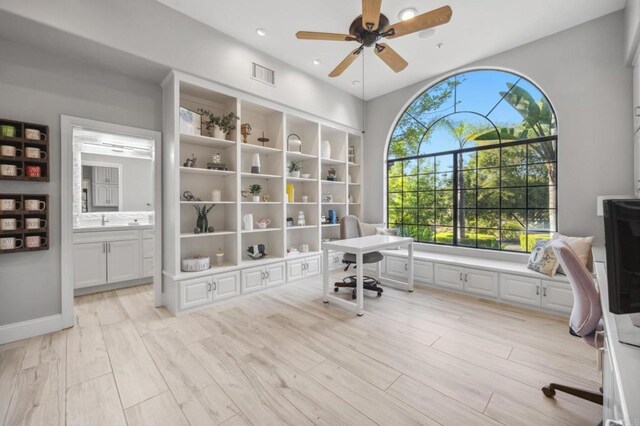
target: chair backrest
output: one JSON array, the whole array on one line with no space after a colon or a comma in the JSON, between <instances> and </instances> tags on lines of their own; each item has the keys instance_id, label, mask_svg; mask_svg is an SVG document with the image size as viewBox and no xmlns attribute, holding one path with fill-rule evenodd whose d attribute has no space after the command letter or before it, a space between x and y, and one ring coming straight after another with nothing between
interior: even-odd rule
<instances>
[{"instance_id":1,"label":"chair backrest","mask_svg":"<svg viewBox=\"0 0 640 426\"><path fill-rule=\"evenodd\" d=\"M357 238L361 236L361 228L360 223L357 217L353 215L348 215L341 218L340 223L340 235L341 239L346 239Z\"/></svg>"},{"instance_id":2,"label":"chair backrest","mask_svg":"<svg viewBox=\"0 0 640 426\"><path fill-rule=\"evenodd\" d=\"M553 250L569 280L573 293L574 302L570 320L570 325L573 331L580 336L586 336L592 334L595 330L602 316L599 293L589 271L567 243L560 240L552 240L551 245Z\"/></svg>"}]
</instances>

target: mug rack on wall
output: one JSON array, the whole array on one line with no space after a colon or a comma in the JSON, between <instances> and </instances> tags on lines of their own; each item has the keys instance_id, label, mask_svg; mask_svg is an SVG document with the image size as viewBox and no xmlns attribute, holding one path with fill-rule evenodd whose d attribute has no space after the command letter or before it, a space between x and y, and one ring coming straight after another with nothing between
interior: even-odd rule
<instances>
[{"instance_id":1,"label":"mug rack on wall","mask_svg":"<svg viewBox=\"0 0 640 426\"><path fill-rule=\"evenodd\" d=\"M0 229L0 250L0 254L46 250L48 250L50 245L49 234L49 196L45 194L4 194L0 193L0 228L2 228L3 219L15 219L16 229ZM27 237L39 237L38 245L33 247L27 247ZM27 222L31 222L31 226L27 226ZM10 211L8 207L14 207ZM38 224L36 229L35 223Z\"/></svg>"},{"instance_id":2,"label":"mug rack on wall","mask_svg":"<svg viewBox=\"0 0 640 426\"><path fill-rule=\"evenodd\" d=\"M4 119L0 119L0 180L47 182L50 180L50 138L49 127L45 125Z\"/></svg>"}]
</instances>

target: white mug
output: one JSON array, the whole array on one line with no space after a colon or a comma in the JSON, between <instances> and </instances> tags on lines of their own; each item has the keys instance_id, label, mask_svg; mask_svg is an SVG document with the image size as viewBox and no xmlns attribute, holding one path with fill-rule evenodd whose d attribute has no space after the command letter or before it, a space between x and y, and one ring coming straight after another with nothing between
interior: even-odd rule
<instances>
[{"instance_id":1,"label":"white mug","mask_svg":"<svg viewBox=\"0 0 640 426\"><path fill-rule=\"evenodd\" d=\"M305 253L309 251L309 245L307 244L301 244L300 247L300 252Z\"/></svg>"},{"instance_id":2,"label":"white mug","mask_svg":"<svg viewBox=\"0 0 640 426\"><path fill-rule=\"evenodd\" d=\"M44 237L36 235L34 236L27 236L25 239L25 244L27 248L38 248L47 245L48 239Z\"/></svg>"},{"instance_id":3,"label":"white mug","mask_svg":"<svg viewBox=\"0 0 640 426\"><path fill-rule=\"evenodd\" d=\"M21 221L16 219L17 218L3 218L1 219L0 220L0 230L4 231L8 231L15 230L22 228L22 223Z\"/></svg>"},{"instance_id":4,"label":"white mug","mask_svg":"<svg viewBox=\"0 0 640 426\"><path fill-rule=\"evenodd\" d=\"M47 157L47 153L39 148L35 147L26 147L25 150L25 157L27 158L46 159Z\"/></svg>"},{"instance_id":5,"label":"white mug","mask_svg":"<svg viewBox=\"0 0 640 426\"><path fill-rule=\"evenodd\" d=\"M13 237L6 237L4 238L0 238L0 250L10 250L19 249L23 247L23 241L24 240Z\"/></svg>"},{"instance_id":6,"label":"white mug","mask_svg":"<svg viewBox=\"0 0 640 426\"><path fill-rule=\"evenodd\" d=\"M4 145L0 146L0 155L7 157L21 157L22 155L22 150L18 149L14 146L10 145Z\"/></svg>"},{"instance_id":7,"label":"white mug","mask_svg":"<svg viewBox=\"0 0 640 426\"><path fill-rule=\"evenodd\" d=\"M47 227L47 222L45 219L35 218L26 218L25 221L25 228L28 230L34 230Z\"/></svg>"},{"instance_id":8,"label":"white mug","mask_svg":"<svg viewBox=\"0 0 640 426\"><path fill-rule=\"evenodd\" d=\"M0 175L7 176L22 176L23 174L23 169L16 166L17 165L5 164L1 164L0 167Z\"/></svg>"},{"instance_id":9,"label":"white mug","mask_svg":"<svg viewBox=\"0 0 640 426\"><path fill-rule=\"evenodd\" d=\"M42 211L46 209L46 203L43 201L35 199L28 199L24 200L24 206L25 210L34 211Z\"/></svg>"},{"instance_id":10,"label":"white mug","mask_svg":"<svg viewBox=\"0 0 640 426\"><path fill-rule=\"evenodd\" d=\"M45 141L47 140L47 136L43 133L36 129L27 128L26 130L25 128L25 135L26 139L35 140Z\"/></svg>"},{"instance_id":11,"label":"white mug","mask_svg":"<svg viewBox=\"0 0 640 426\"><path fill-rule=\"evenodd\" d=\"M0 210L3 211L11 211L20 210L22 206L20 202L15 200L16 199L0 199Z\"/></svg>"},{"instance_id":12,"label":"white mug","mask_svg":"<svg viewBox=\"0 0 640 426\"><path fill-rule=\"evenodd\" d=\"M300 198L302 198L302 202L305 203L309 202L308 201L308 196L305 195Z\"/></svg>"}]
</instances>

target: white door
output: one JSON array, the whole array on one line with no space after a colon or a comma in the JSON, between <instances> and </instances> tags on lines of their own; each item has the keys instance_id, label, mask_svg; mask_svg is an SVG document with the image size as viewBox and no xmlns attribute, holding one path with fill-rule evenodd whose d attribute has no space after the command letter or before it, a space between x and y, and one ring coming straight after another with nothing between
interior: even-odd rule
<instances>
[{"instance_id":1,"label":"white door","mask_svg":"<svg viewBox=\"0 0 640 426\"><path fill-rule=\"evenodd\" d=\"M406 278L408 273L408 260L404 258L393 256L386 256L386 275L392 278Z\"/></svg>"},{"instance_id":2,"label":"white door","mask_svg":"<svg viewBox=\"0 0 640 426\"><path fill-rule=\"evenodd\" d=\"M119 186L117 185L109 185L109 206L119 206Z\"/></svg>"},{"instance_id":3,"label":"white door","mask_svg":"<svg viewBox=\"0 0 640 426\"><path fill-rule=\"evenodd\" d=\"M421 283L428 284L433 284L433 263L421 260L414 260L414 280Z\"/></svg>"},{"instance_id":4,"label":"white door","mask_svg":"<svg viewBox=\"0 0 640 426\"><path fill-rule=\"evenodd\" d=\"M558 311L570 313L573 307L573 292L569 283L547 281L543 280L542 283L542 307Z\"/></svg>"},{"instance_id":5,"label":"white door","mask_svg":"<svg viewBox=\"0 0 640 426\"><path fill-rule=\"evenodd\" d=\"M321 261L319 256L315 256L317 257L311 257L306 259L306 262L307 266L305 270L305 276L308 277L314 276L319 274L320 273L321 265Z\"/></svg>"},{"instance_id":6,"label":"white door","mask_svg":"<svg viewBox=\"0 0 640 426\"><path fill-rule=\"evenodd\" d=\"M278 263L274 264L270 264L265 267L266 277L266 281L265 279L266 286L273 286L283 284L285 281L285 267L284 263Z\"/></svg>"},{"instance_id":7,"label":"white door","mask_svg":"<svg viewBox=\"0 0 640 426\"><path fill-rule=\"evenodd\" d=\"M258 267L254 268L246 269L241 271L241 289L243 294L249 292L258 290L262 288L264 283L265 273L264 268Z\"/></svg>"},{"instance_id":8,"label":"white door","mask_svg":"<svg viewBox=\"0 0 640 426\"><path fill-rule=\"evenodd\" d=\"M98 243L92 243L74 244L73 248L74 254L73 260L74 268L74 288L80 288L104 284L107 282L107 266L106 243L100 242Z\"/></svg>"},{"instance_id":9,"label":"white door","mask_svg":"<svg viewBox=\"0 0 640 426\"><path fill-rule=\"evenodd\" d=\"M240 294L240 279L238 271L229 273L217 275L213 277L215 299L220 300L236 296Z\"/></svg>"},{"instance_id":10,"label":"white door","mask_svg":"<svg viewBox=\"0 0 640 426\"><path fill-rule=\"evenodd\" d=\"M443 264L435 264L435 278L434 283L439 286L461 290L463 289L463 268L456 266L449 265Z\"/></svg>"},{"instance_id":11,"label":"white door","mask_svg":"<svg viewBox=\"0 0 640 426\"><path fill-rule=\"evenodd\" d=\"M498 273L481 270L465 268L463 278L465 291L485 296L497 297L498 293Z\"/></svg>"},{"instance_id":12,"label":"white door","mask_svg":"<svg viewBox=\"0 0 640 426\"><path fill-rule=\"evenodd\" d=\"M180 292L180 309L183 310L194 308L209 303L213 302L213 294L210 277L198 278L180 282L179 286Z\"/></svg>"},{"instance_id":13,"label":"white door","mask_svg":"<svg viewBox=\"0 0 640 426\"><path fill-rule=\"evenodd\" d=\"M304 260L300 259L299 260L287 261L287 281L291 281L303 278L304 274L303 265L304 267Z\"/></svg>"},{"instance_id":14,"label":"white door","mask_svg":"<svg viewBox=\"0 0 640 426\"><path fill-rule=\"evenodd\" d=\"M541 283L539 279L514 275L504 274L500 274L500 296L502 299L524 304L536 306L540 306L541 300Z\"/></svg>"},{"instance_id":15,"label":"white door","mask_svg":"<svg viewBox=\"0 0 640 426\"><path fill-rule=\"evenodd\" d=\"M116 241L107 243L107 277L109 283L131 280L141 277L141 252L140 243L137 239L135 240Z\"/></svg>"},{"instance_id":16,"label":"white door","mask_svg":"<svg viewBox=\"0 0 640 426\"><path fill-rule=\"evenodd\" d=\"M93 205L97 207L104 207L109 206L110 185L105 184L93 184L93 195L92 197L93 201Z\"/></svg>"}]
</instances>

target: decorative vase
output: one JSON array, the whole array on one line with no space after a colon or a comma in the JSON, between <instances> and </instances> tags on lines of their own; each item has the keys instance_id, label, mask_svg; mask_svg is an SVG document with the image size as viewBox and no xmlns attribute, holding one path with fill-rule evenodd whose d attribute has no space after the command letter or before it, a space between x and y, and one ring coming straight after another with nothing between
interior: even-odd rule
<instances>
[{"instance_id":1,"label":"decorative vase","mask_svg":"<svg viewBox=\"0 0 640 426\"><path fill-rule=\"evenodd\" d=\"M251 169L251 173L256 174L260 174L261 172L260 157L258 153L254 153L252 158Z\"/></svg>"},{"instance_id":2,"label":"decorative vase","mask_svg":"<svg viewBox=\"0 0 640 426\"><path fill-rule=\"evenodd\" d=\"M301 177L300 176L300 171L298 170L296 171L291 171L290 173L290 177L297 178Z\"/></svg>"},{"instance_id":3,"label":"decorative vase","mask_svg":"<svg viewBox=\"0 0 640 426\"><path fill-rule=\"evenodd\" d=\"M205 213L199 213L197 217L197 221L196 226L200 231L202 233L206 233L208 229L208 221L207 214Z\"/></svg>"},{"instance_id":4,"label":"decorative vase","mask_svg":"<svg viewBox=\"0 0 640 426\"><path fill-rule=\"evenodd\" d=\"M252 201L255 202L259 202L260 200L260 196L258 195L253 195L252 197Z\"/></svg>"},{"instance_id":5,"label":"decorative vase","mask_svg":"<svg viewBox=\"0 0 640 426\"><path fill-rule=\"evenodd\" d=\"M294 185L292 184L287 184L286 188L287 202L289 203L293 203L294 201Z\"/></svg>"},{"instance_id":6,"label":"decorative vase","mask_svg":"<svg viewBox=\"0 0 640 426\"><path fill-rule=\"evenodd\" d=\"M330 159L331 157L331 145L329 141L328 140L324 140L323 142L322 140L321 151L321 157L325 159Z\"/></svg>"},{"instance_id":7,"label":"decorative vase","mask_svg":"<svg viewBox=\"0 0 640 426\"><path fill-rule=\"evenodd\" d=\"M224 139L226 138L226 134L225 133L220 127L216 125L213 129L213 137L217 139Z\"/></svg>"}]
</instances>

